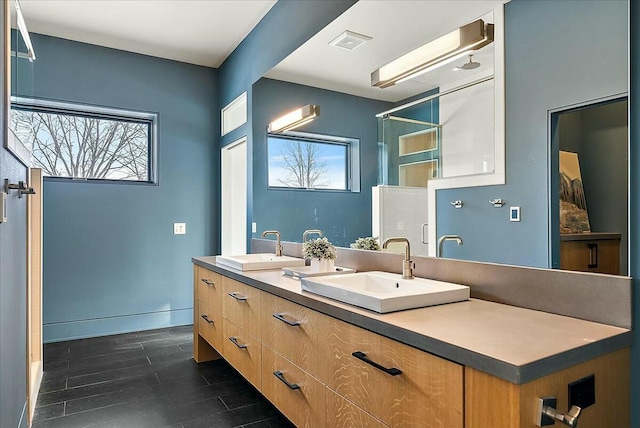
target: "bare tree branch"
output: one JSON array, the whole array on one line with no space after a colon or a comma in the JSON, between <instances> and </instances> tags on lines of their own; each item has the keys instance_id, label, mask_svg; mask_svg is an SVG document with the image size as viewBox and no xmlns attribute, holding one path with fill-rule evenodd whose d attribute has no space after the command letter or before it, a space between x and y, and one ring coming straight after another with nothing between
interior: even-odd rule
<instances>
[{"instance_id":1,"label":"bare tree branch","mask_svg":"<svg viewBox=\"0 0 640 428\"><path fill-rule=\"evenodd\" d=\"M308 142L292 140L287 140L280 152L282 158L281 162L281 166L288 174L286 178L281 178L277 181L287 187L312 188L320 188L329 186L327 182L323 181L323 177L327 172L326 163L321 159L322 151L320 145L312 142Z\"/></svg>"},{"instance_id":2,"label":"bare tree branch","mask_svg":"<svg viewBox=\"0 0 640 428\"><path fill-rule=\"evenodd\" d=\"M144 181L148 179L148 127L146 123L131 122L80 116L20 110L12 110L12 125L32 148L34 165L41 167L46 175L68 177L137 180Z\"/></svg>"}]
</instances>

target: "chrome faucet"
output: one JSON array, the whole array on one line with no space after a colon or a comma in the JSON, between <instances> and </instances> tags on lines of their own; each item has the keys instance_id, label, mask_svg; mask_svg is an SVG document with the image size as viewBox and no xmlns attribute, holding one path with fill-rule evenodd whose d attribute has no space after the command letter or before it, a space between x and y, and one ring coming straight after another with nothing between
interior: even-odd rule
<instances>
[{"instance_id":1,"label":"chrome faucet","mask_svg":"<svg viewBox=\"0 0 640 428\"><path fill-rule=\"evenodd\" d=\"M276 243L275 256L280 257L278 256L282 256L283 247L282 247L281 243L281 239L279 231L275 230L268 230L263 232L262 231L261 237L264 238L267 236L265 235L274 234L276 235Z\"/></svg>"},{"instance_id":2,"label":"chrome faucet","mask_svg":"<svg viewBox=\"0 0 640 428\"><path fill-rule=\"evenodd\" d=\"M302 243L306 242L307 240L307 236L311 234L318 234L321 238L323 235L323 234L321 230L316 229L313 229L309 230L305 230L303 233Z\"/></svg>"},{"instance_id":3,"label":"chrome faucet","mask_svg":"<svg viewBox=\"0 0 640 428\"><path fill-rule=\"evenodd\" d=\"M439 238L437 250L436 257L442 257L443 247L445 241L452 240L456 241L458 245L463 245L463 241L461 237L457 235L444 235Z\"/></svg>"},{"instance_id":4,"label":"chrome faucet","mask_svg":"<svg viewBox=\"0 0 640 428\"><path fill-rule=\"evenodd\" d=\"M397 242L401 242L405 244L405 258L403 262L402 279L413 279L413 263L410 259L410 243L408 239L403 237L392 237L386 239L383 243L382 248L386 250L389 243Z\"/></svg>"}]
</instances>

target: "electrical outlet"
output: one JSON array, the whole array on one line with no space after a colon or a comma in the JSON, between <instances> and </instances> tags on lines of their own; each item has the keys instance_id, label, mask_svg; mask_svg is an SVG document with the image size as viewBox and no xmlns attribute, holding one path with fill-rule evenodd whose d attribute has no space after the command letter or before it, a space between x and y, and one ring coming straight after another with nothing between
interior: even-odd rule
<instances>
[{"instance_id":1,"label":"electrical outlet","mask_svg":"<svg viewBox=\"0 0 640 428\"><path fill-rule=\"evenodd\" d=\"M185 234L186 234L186 223L174 223L174 235Z\"/></svg>"},{"instance_id":2,"label":"electrical outlet","mask_svg":"<svg viewBox=\"0 0 640 428\"><path fill-rule=\"evenodd\" d=\"M592 405L595 404L595 375L593 374L573 382L568 385L569 401L569 408L575 405L583 409Z\"/></svg>"}]
</instances>

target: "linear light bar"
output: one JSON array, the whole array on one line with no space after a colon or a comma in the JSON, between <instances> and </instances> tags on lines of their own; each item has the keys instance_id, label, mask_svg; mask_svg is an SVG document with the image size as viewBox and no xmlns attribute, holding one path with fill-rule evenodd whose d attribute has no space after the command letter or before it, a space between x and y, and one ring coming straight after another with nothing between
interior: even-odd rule
<instances>
[{"instance_id":1,"label":"linear light bar","mask_svg":"<svg viewBox=\"0 0 640 428\"><path fill-rule=\"evenodd\" d=\"M309 104L288 113L276 119L268 125L268 132L271 133L284 132L298 127L310 122L320 115L320 107L317 105L313 105Z\"/></svg>"},{"instance_id":2,"label":"linear light bar","mask_svg":"<svg viewBox=\"0 0 640 428\"><path fill-rule=\"evenodd\" d=\"M494 38L494 24L485 24L483 20L477 20L473 22L463 26L454 31L421 46L382 66L371 73L371 85L375 87L386 88L394 85L399 82L410 79L461 57L472 51L477 50L493 42Z\"/></svg>"},{"instance_id":3,"label":"linear light bar","mask_svg":"<svg viewBox=\"0 0 640 428\"><path fill-rule=\"evenodd\" d=\"M16 16L17 24L18 28L27 49L28 55L29 60L33 62L36 58L35 53L23 15L21 9L20 5L18 0L14 0L14 4L16 12Z\"/></svg>"}]
</instances>

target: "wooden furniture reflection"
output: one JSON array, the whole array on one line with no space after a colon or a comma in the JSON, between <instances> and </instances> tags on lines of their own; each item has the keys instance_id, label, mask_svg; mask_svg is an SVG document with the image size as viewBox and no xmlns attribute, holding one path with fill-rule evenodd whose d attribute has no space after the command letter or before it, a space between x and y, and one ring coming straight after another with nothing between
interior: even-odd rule
<instances>
[{"instance_id":1,"label":"wooden furniture reflection","mask_svg":"<svg viewBox=\"0 0 640 428\"><path fill-rule=\"evenodd\" d=\"M560 269L600 273L620 275L620 246L621 234L617 233L607 233L585 232L586 233L566 234L560 234Z\"/></svg>"}]
</instances>

